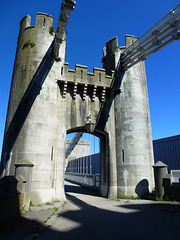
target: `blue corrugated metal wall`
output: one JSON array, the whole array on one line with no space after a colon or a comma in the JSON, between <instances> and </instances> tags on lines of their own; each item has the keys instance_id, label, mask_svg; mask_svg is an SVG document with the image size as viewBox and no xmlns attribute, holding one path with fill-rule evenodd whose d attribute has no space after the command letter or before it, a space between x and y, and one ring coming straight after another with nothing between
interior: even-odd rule
<instances>
[{"instance_id":1,"label":"blue corrugated metal wall","mask_svg":"<svg viewBox=\"0 0 180 240\"><path fill-rule=\"evenodd\" d=\"M155 163L159 161L161 161L166 164L168 165L168 170L170 174L170 170L179 170L180 168L180 135L170 137L156 140L153 141L154 155L154 159Z\"/></svg>"},{"instance_id":2,"label":"blue corrugated metal wall","mask_svg":"<svg viewBox=\"0 0 180 240\"><path fill-rule=\"evenodd\" d=\"M170 137L156 140L153 141L154 155L154 159L155 163L159 161L161 161L166 164L168 165L168 171L170 174L170 170L180 170L180 135ZM70 161L66 170L67 172L82 173L90 174L90 161L91 163L91 174L100 173L100 153L99 153L89 156L88 156Z\"/></svg>"}]
</instances>

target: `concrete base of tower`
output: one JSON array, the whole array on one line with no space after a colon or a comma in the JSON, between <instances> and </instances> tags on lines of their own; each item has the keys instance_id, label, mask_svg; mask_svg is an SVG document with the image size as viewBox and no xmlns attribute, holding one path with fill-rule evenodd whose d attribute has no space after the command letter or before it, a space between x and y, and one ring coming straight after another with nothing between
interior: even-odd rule
<instances>
[{"instance_id":1,"label":"concrete base of tower","mask_svg":"<svg viewBox=\"0 0 180 240\"><path fill-rule=\"evenodd\" d=\"M108 193L108 185L107 184L103 184L102 186L101 184L100 191L100 195L104 197L107 197Z\"/></svg>"},{"instance_id":2,"label":"concrete base of tower","mask_svg":"<svg viewBox=\"0 0 180 240\"><path fill-rule=\"evenodd\" d=\"M138 197L136 196L140 197L145 196L152 192L152 189L148 187L148 186L145 182L141 182L143 183L138 184L134 187L135 186L127 186L129 187L119 186L117 188L117 198L125 198Z\"/></svg>"},{"instance_id":3,"label":"concrete base of tower","mask_svg":"<svg viewBox=\"0 0 180 240\"><path fill-rule=\"evenodd\" d=\"M111 199L117 199L117 186L111 186L109 187L108 198Z\"/></svg>"},{"instance_id":4,"label":"concrete base of tower","mask_svg":"<svg viewBox=\"0 0 180 240\"><path fill-rule=\"evenodd\" d=\"M64 191L64 188L60 188L56 189L49 189L33 191L31 193L31 200L34 205L35 203L35 205L44 203L49 202L51 203L57 201L65 201L66 199Z\"/></svg>"}]
</instances>

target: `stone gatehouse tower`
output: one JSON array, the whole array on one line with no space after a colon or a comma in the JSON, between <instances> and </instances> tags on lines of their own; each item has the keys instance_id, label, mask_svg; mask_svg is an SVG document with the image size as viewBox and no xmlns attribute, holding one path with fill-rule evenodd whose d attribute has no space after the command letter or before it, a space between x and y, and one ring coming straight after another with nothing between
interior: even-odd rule
<instances>
[{"instance_id":1,"label":"stone gatehouse tower","mask_svg":"<svg viewBox=\"0 0 180 240\"><path fill-rule=\"evenodd\" d=\"M89 73L87 66L77 65L74 70L69 69L68 64L64 61L65 57L66 41L65 36L56 59L52 55L52 44L55 33L52 28L53 16L38 12L35 26L31 26L31 16L26 16L21 22L9 100L1 163L1 175L16 175L15 166L23 159L27 159L33 165L32 178L27 180L31 182L31 200L35 203L41 203L49 201L64 199L64 177L66 134L77 131L87 132L86 121L89 115L96 129L91 133L101 138L101 195L112 198L147 194L153 187L153 174L152 170L153 160L151 129L145 69L144 62L139 63L123 73L119 69L119 59L121 54L136 38L129 35L125 36L126 47L118 47L118 42L116 37L108 41L103 51L104 69L94 68L93 73Z\"/></svg>"}]
</instances>

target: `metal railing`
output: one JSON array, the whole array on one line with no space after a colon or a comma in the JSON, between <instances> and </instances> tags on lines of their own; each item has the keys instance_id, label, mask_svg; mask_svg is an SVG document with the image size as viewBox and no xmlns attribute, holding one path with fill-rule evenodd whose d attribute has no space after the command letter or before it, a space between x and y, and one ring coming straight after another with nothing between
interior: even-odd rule
<instances>
[{"instance_id":1,"label":"metal railing","mask_svg":"<svg viewBox=\"0 0 180 240\"><path fill-rule=\"evenodd\" d=\"M75 183L79 184L80 185L92 188L99 189L100 187L100 174L89 174L73 173L65 172L65 180Z\"/></svg>"}]
</instances>

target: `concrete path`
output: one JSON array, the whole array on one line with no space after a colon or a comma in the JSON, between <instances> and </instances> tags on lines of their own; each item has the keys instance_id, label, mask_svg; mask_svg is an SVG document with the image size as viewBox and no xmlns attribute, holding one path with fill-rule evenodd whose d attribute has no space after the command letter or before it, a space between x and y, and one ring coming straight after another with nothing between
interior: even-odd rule
<instances>
[{"instance_id":1,"label":"concrete path","mask_svg":"<svg viewBox=\"0 0 180 240\"><path fill-rule=\"evenodd\" d=\"M56 203L53 205L47 205L39 207L32 207L30 212L26 213L24 217L7 229L5 229L0 235L0 240L28 240L32 239L45 240L75 240L92 239L113 240L117 239L138 240L146 240L151 239L156 240L171 240L180 238L180 203L159 202L144 200L126 200L114 201L99 197L97 193L70 183L66 183L65 190L66 188L67 199L66 204L62 203Z\"/></svg>"}]
</instances>

